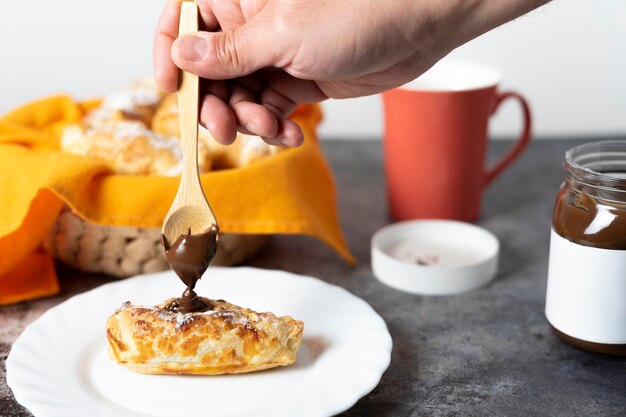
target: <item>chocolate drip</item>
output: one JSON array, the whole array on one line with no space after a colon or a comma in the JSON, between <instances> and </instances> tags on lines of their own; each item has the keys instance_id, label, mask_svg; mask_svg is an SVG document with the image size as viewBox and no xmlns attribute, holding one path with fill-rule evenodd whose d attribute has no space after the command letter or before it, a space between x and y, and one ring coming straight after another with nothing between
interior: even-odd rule
<instances>
[{"instance_id":1,"label":"chocolate drip","mask_svg":"<svg viewBox=\"0 0 626 417\"><path fill-rule=\"evenodd\" d=\"M192 235L190 228L186 235L180 235L171 246L163 234L162 238L167 260L172 269L187 286L181 297L170 302L165 308L171 311L185 313L211 310L212 306L203 301L194 291L195 285L209 266L217 251L219 229L215 224L211 228L200 234Z\"/></svg>"}]
</instances>

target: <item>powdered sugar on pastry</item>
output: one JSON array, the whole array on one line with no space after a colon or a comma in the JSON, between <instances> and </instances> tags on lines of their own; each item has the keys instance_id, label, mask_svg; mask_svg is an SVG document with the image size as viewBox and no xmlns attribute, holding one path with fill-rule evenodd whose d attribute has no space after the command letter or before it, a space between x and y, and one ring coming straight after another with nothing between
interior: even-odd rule
<instances>
[{"instance_id":1,"label":"powdered sugar on pastry","mask_svg":"<svg viewBox=\"0 0 626 417\"><path fill-rule=\"evenodd\" d=\"M100 158L110 163L115 172L122 174L161 175L179 175L182 168L182 152L177 140L157 135L145 127L141 122L127 121L117 121L95 127L87 127L79 125L74 125L65 129L61 142L61 146L64 151L85 156Z\"/></svg>"},{"instance_id":2,"label":"powdered sugar on pastry","mask_svg":"<svg viewBox=\"0 0 626 417\"><path fill-rule=\"evenodd\" d=\"M62 137L61 146L64 151L86 156L99 158L108 162L116 173L121 174L179 176L182 169L182 152L180 146L180 134L177 101L176 95L163 95L151 78L142 80L106 96L99 107L89 112L80 123L67 127ZM200 127L198 142L198 162L200 173L213 169L224 169L244 167L278 152L280 148L269 145L257 136L239 134L235 143L227 147L215 141L206 129Z\"/></svg>"},{"instance_id":3,"label":"powdered sugar on pastry","mask_svg":"<svg viewBox=\"0 0 626 417\"><path fill-rule=\"evenodd\" d=\"M99 158L109 162L115 172L121 174L176 176L182 172L182 152L179 139L166 133L160 134L150 129L156 111L165 96L157 87L152 77L139 81L106 96L99 107L89 112L83 119L81 123L67 127L62 137L61 146L64 151L81 155ZM208 147L200 142L198 149L198 164L201 173L211 170L212 159ZM168 100L175 100L176 96L170 95ZM177 118L171 122L178 124Z\"/></svg>"},{"instance_id":4,"label":"powdered sugar on pastry","mask_svg":"<svg viewBox=\"0 0 626 417\"><path fill-rule=\"evenodd\" d=\"M158 88L151 77L139 81L106 96L103 100L101 107L106 109L117 110L132 114L136 114L141 107L152 107L155 109L160 102L164 95Z\"/></svg>"}]
</instances>

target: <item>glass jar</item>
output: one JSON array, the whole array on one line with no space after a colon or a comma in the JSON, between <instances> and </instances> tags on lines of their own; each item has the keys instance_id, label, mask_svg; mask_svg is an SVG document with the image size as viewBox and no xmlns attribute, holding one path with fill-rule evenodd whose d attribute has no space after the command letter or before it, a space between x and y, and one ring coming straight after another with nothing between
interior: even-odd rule
<instances>
[{"instance_id":1,"label":"glass jar","mask_svg":"<svg viewBox=\"0 0 626 417\"><path fill-rule=\"evenodd\" d=\"M555 333L566 342L577 347L605 354L626 355L626 141L599 141L578 146L566 152L564 166L565 180L558 193L553 214L546 302L546 316Z\"/></svg>"}]
</instances>

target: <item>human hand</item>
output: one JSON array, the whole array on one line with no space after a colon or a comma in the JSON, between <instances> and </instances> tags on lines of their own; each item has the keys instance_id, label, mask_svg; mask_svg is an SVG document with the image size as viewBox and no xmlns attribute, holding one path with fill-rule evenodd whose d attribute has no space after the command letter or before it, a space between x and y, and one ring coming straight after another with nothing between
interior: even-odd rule
<instances>
[{"instance_id":1,"label":"human hand","mask_svg":"<svg viewBox=\"0 0 626 417\"><path fill-rule=\"evenodd\" d=\"M218 141L225 144L232 143L237 131L260 136L270 144L299 147L304 137L298 126L287 118L299 103L316 102L329 98L346 98L375 94L401 85L417 77L454 48L480 34L545 2L541 0L516 0L500 4L478 0L405 1L399 0L196 0L200 10L202 31L177 38L181 0L169 0L164 9L157 28L154 44L155 77L160 87L167 92L176 92L179 68L202 76L200 121Z\"/></svg>"}]
</instances>

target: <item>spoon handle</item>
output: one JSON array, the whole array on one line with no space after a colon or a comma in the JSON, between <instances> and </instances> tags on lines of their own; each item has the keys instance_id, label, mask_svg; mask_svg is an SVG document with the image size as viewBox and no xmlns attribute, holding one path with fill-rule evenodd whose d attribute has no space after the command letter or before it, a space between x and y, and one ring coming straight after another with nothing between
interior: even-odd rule
<instances>
[{"instance_id":1,"label":"spoon handle","mask_svg":"<svg viewBox=\"0 0 626 417\"><path fill-rule=\"evenodd\" d=\"M185 71L181 71L181 82L178 94L178 101L180 124L181 142L183 157L183 162L181 184L181 189L184 185L191 187L197 191L196 187L200 184L197 158L198 136L198 121L199 79L197 75ZM181 4L181 13L179 29L179 36L198 31L198 9L195 2L187 1Z\"/></svg>"}]
</instances>

